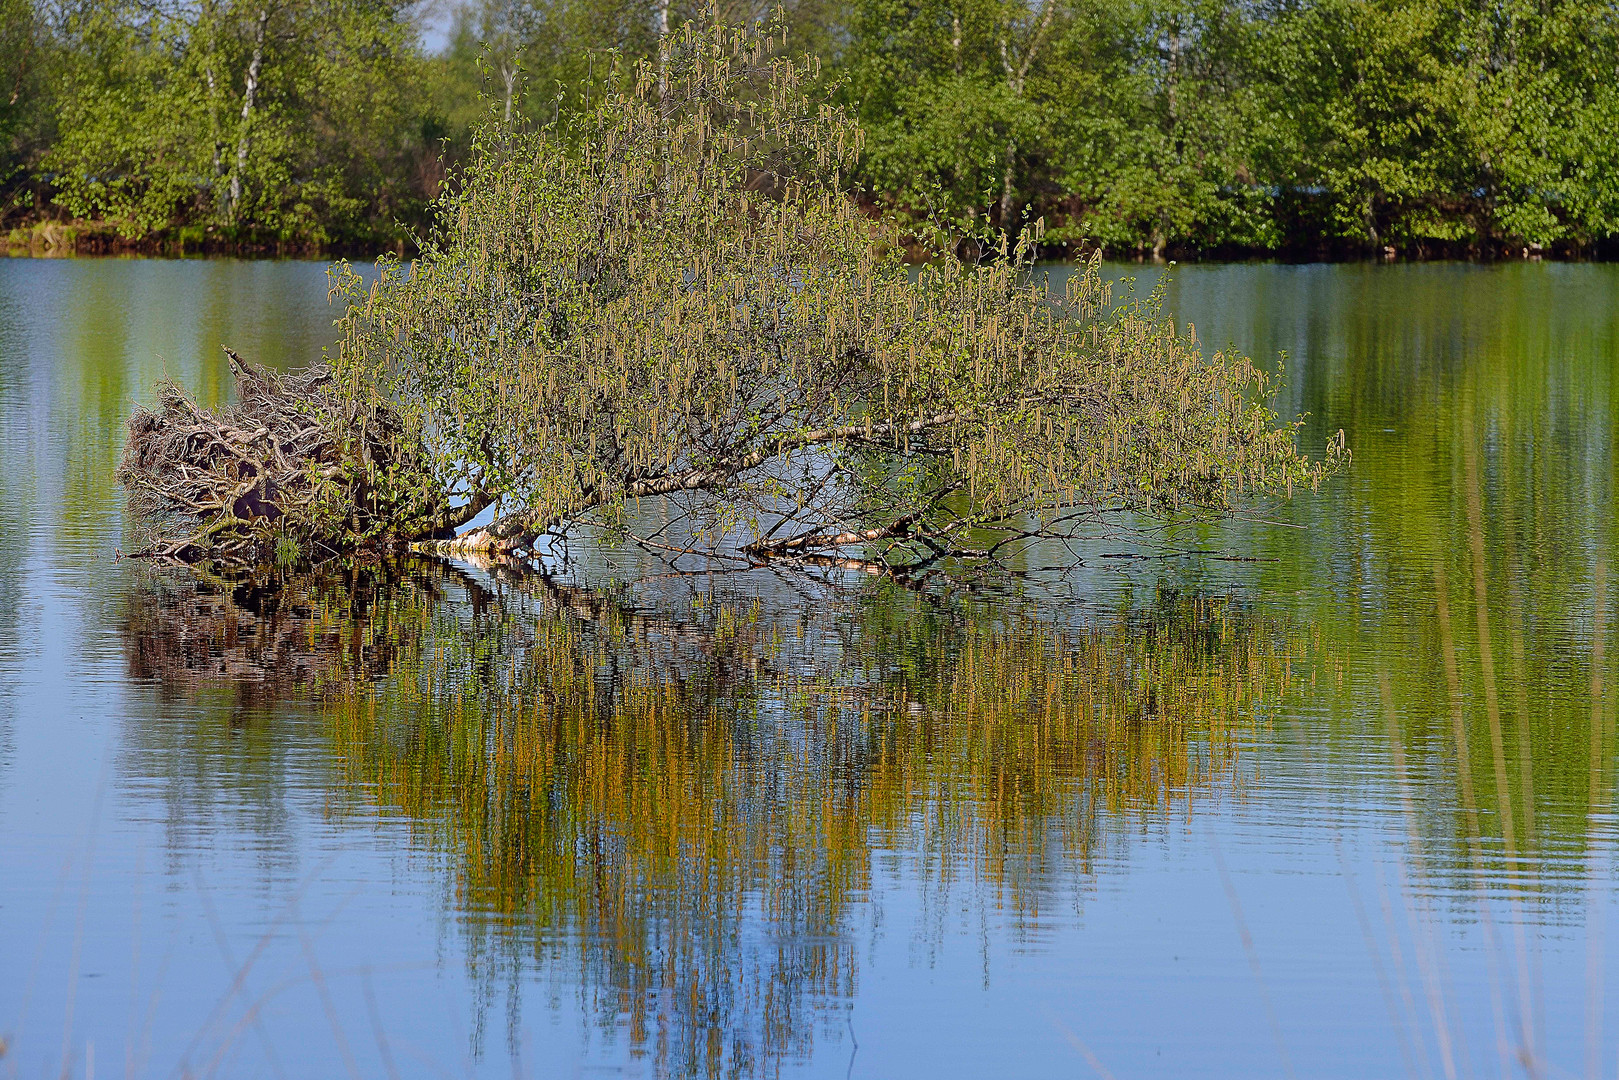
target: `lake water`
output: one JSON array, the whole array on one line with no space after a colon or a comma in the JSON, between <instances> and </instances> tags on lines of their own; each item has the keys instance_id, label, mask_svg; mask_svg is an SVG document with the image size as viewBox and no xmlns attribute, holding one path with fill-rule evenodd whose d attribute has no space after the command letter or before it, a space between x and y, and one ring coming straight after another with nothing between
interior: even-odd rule
<instances>
[{"instance_id":1,"label":"lake water","mask_svg":"<svg viewBox=\"0 0 1619 1080\"><path fill-rule=\"evenodd\" d=\"M1581 264L1179 267L1164 302L1203 342L1285 362L1284 411L1307 412L1306 449L1345 428L1354 465L1317 495L1151 543L1100 537L1071 572L919 592L890 581L809 571L703 574L581 535L550 572L408 562L266 594L116 560L126 525L113 475L128 412L167 374L214 404L230 392L220 343L277 366L312 360L331 336L324 267L304 262L0 261L0 1067L0 1076L323 1076L1344 1077L1602 1074L1619 1066L1615 497L1619 268ZM1113 268L1150 289L1157 271Z\"/></svg>"}]
</instances>

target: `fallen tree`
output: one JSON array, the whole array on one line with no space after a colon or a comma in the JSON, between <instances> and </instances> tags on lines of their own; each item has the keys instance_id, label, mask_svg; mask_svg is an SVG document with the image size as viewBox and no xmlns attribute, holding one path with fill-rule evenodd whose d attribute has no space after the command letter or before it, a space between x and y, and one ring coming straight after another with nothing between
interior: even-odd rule
<instances>
[{"instance_id":1,"label":"fallen tree","mask_svg":"<svg viewBox=\"0 0 1619 1080\"><path fill-rule=\"evenodd\" d=\"M862 132L839 110L812 95L813 65L779 59L781 41L748 30L685 28L661 72L641 65L583 121L522 131L491 122L437 204L433 226L412 266L385 259L374 284L341 265L334 290L348 304L332 366L287 379L238 368L244 403L213 419L170 386L158 412L136 414L122 477L160 555L254 559L279 551L312 555L395 543L443 554L516 552L585 520L620 524L639 500L675 501L706 542L754 559L804 557L858 546L899 562L993 557L1015 540L1062 536L1115 512L1224 515L1244 496L1316 486L1344 453L1341 435L1313 462L1296 449L1297 422L1280 421L1261 371L1241 356L1205 357L1145 300L1115 305L1093 262L1057 294L1029 270L1036 225L1020 247L971 266L949 257L914 271L902 261L900 239L861 213L847 191ZM456 536L445 534L488 510L493 520ZM939 233L941 252L961 238Z\"/></svg>"}]
</instances>

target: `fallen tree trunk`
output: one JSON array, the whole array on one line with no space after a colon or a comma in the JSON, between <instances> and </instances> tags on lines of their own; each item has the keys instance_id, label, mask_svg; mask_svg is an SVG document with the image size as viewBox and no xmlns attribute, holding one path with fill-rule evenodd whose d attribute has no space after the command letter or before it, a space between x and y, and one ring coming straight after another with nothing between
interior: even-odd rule
<instances>
[{"instance_id":1,"label":"fallen tree trunk","mask_svg":"<svg viewBox=\"0 0 1619 1080\"><path fill-rule=\"evenodd\" d=\"M439 195L419 259L379 261L375 277L345 266L334 271L332 296L345 304L332 366L283 377L252 369L232 354L242 404L210 414L168 384L159 410L136 413L121 477L149 541L141 553L182 559L289 563L401 545L438 556L513 555L590 518L617 528L637 499L664 499L727 544L766 520L775 522L731 552L738 561L875 554L886 567L965 559L987 562L1045 540L1066 546L1089 524L1113 514L1221 518L1242 500L1314 488L1348 457L1339 433L1318 462L1303 456L1263 371L1237 355L1205 355L1192 335L1159 318L1155 300L1116 304L1094 258L1057 293L1031 268L1039 222L985 263L938 262L913 272L847 192L863 135L835 105L807 92L820 81L811 67L780 64L770 35L753 26L686 31L663 82L644 66L635 91L610 96L568 125L482 132L459 180ZM453 535L495 503L495 521Z\"/></svg>"}]
</instances>

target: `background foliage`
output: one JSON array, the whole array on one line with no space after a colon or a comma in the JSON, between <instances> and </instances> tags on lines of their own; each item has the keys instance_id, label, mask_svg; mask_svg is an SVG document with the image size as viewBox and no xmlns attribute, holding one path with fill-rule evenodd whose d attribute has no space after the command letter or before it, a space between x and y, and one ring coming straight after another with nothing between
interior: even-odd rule
<instances>
[{"instance_id":1,"label":"background foliage","mask_svg":"<svg viewBox=\"0 0 1619 1080\"><path fill-rule=\"evenodd\" d=\"M787 7L791 51L817 54L823 78L868 131L865 157L851 182L868 208L915 221L931 214L969 233L1020 228L1044 216L1048 243L1128 254L1239 251L1436 254L1603 253L1619 233L1619 152L1609 134L1619 119L1619 11L1591 0L1104 0L798 0ZM11 226L58 219L104 222L102 234L148 244L383 247L405 241L488 109L517 124L582 116L632 60L657 57L661 33L708 10L667 0L466 0L448 13L390 0L0 0L0 171ZM766 17L763 0L719 5L730 22Z\"/></svg>"}]
</instances>

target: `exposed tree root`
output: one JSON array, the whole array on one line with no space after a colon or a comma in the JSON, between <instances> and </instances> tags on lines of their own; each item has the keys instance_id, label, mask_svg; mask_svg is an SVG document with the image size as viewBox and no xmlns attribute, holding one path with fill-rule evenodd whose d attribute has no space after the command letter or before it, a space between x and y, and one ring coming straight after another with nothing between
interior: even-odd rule
<instances>
[{"instance_id":1,"label":"exposed tree root","mask_svg":"<svg viewBox=\"0 0 1619 1080\"><path fill-rule=\"evenodd\" d=\"M144 546L127 554L192 562L251 564L306 562L352 550L385 533L384 520L417 519L420 532L432 531L431 515L389 502L376 480L399 467L399 422L389 411L348 406L335 390L331 372L323 365L284 375L256 367L226 348L238 389L238 403L215 412L202 408L172 381L160 384L158 409L138 408L128 424L128 439L116 476L125 489Z\"/></svg>"}]
</instances>

